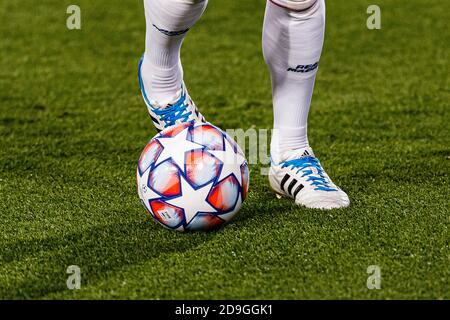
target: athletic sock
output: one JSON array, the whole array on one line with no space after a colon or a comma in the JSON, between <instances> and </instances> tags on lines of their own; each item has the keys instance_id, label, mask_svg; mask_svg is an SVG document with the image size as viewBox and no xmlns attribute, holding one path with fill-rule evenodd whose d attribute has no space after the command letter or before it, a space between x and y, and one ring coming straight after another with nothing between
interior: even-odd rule
<instances>
[{"instance_id":1,"label":"athletic sock","mask_svg":"<svg viewBox=\"0 0 450 320\"><path fill-rule=\"evenodd\" d=\"M316 74L323 45L325 22L325 4L323 0L311 1L276 0L278 5L268 0L266 10L263 32L263 46L264 56L270 72L272 81L274 116L274 132L272 136L271 147L272 159L276 162L282 161L279 156L287 151L309 147L307 132L307 123ZM312 6L306 9L302 7L300 11L292 10L292 4L299 3L312 2Z\"/></svg>"},{"instance_id":2,"label":"athletic sock","mask_svg":"<svg viewBox=\"0 0 450 320\"><path fill-rule=\"evenodd\" d=\"M206 8L208 0L144 0L146 23L146 42L144 58L141 71L144 86L146 93L150 100L155 101L160 105L164 105L171 102L180 90L183 80L183 74L180 57L180 52L182 43L188 31L200 18Z\"/></svg>"}]
</instances>

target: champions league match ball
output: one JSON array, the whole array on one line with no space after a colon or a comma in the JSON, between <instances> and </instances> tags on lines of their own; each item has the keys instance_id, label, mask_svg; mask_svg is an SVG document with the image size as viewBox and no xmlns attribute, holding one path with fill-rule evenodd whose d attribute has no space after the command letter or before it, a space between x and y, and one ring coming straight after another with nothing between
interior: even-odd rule
<instances>
[{"instance_id":1,"label":"champions league match ball","mask_svg":"<svg viewBox=\"0 0 450 320\"><path fill-rule=\"evenodd\" d=\"M160 224L169 229L179 231L208 231L218 229L233 218L240 209L248 194L249 182L249 168L244 154L241 149L232 138L220 129L208 123L201 123L187 122L167 129L156 135L147 145L142 153L138 163L137 174L137 188L141 202L150 215Z\"/></svg>"}]
</instances>

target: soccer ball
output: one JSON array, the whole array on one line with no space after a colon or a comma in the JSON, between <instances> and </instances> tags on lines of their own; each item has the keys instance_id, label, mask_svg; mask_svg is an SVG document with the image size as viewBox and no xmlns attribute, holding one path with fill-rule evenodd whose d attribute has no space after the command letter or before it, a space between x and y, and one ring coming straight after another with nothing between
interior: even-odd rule
<instances>
[{"instance_id":1,"label":"soccer ball","mask_svg":"<svg viewBox=\"0 0 450 320\"><path fill-rule=\"evenodd\" d=\"M248 193L249 181L249 172L248 165L243 152L234 140L220 129L208 123L201 123L187 122L167 129L156 135L147 145L142 153L138 163L137 172L137 188L140 199L144 207L157 222L166 228L179 231L206 231L217 229L232 219L240 209Z\"/></svg>"}]
</instances>

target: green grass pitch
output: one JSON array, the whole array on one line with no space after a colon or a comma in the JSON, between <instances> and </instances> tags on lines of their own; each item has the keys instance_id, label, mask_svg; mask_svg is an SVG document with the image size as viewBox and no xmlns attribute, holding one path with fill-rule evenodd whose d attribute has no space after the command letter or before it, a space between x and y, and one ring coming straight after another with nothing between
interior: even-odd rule
<instances>
[{"instance_id":1,"label":"green grass pitch","mask_svg":"<svg viewBox=\"0 0 450 320\"><path fill-rule=\"evenodd\" d=\"M382 30L366 29L367 9L374 1L327 1L327 34L310 117L310 141L328 173L351 196L352 206L345 210L325 212L298 208L286 199L277 201L258 165L251 166L251 195L234 221L219 232L180 234L163 229L147 217L138 200L135 185L135 168L141 150L155 133L140 95L137 78L137 63L143 51L145 28L142 1L76 0L81 9L82 29L69 31L66 26L68 0L21 0L0 2L0 212L0 298L67 299L211 299L328 299L363 299L450 299L449 196L450 157L449 2L437 0L376 0L382 11ZM207 119L222 128L269 129L272 122L270 81L261 53L261 29L265 0L213 0L203 18L188 35L183 51L185 75L190 92ZM367 290L367 267L378 264L382 275L381 290ZM81 290L67 290L67 266L81 266Z\"/></svg>"}]
</instances>

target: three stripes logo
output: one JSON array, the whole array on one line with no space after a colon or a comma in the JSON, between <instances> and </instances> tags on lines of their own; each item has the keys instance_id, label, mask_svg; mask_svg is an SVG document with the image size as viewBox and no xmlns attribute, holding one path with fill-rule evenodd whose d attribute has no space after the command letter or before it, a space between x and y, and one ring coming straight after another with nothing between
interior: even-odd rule
<instances>
[{"instance_id":1,"label":"three stripes logo","mask_svg":"<svg viewBox=\"0 0 450 320\"><path fill-rule=\"evenodd\" d=\"M303 183L298 185L298 180L294 178L292 179L287 188L287 190L286 191L285 186L287 182L291 177L291 175L287 174L283 177L283 178L281 182L281 189L290 195L294 198L296 198L297 195L304 187Z\"/></svg>"}]
</instances>

